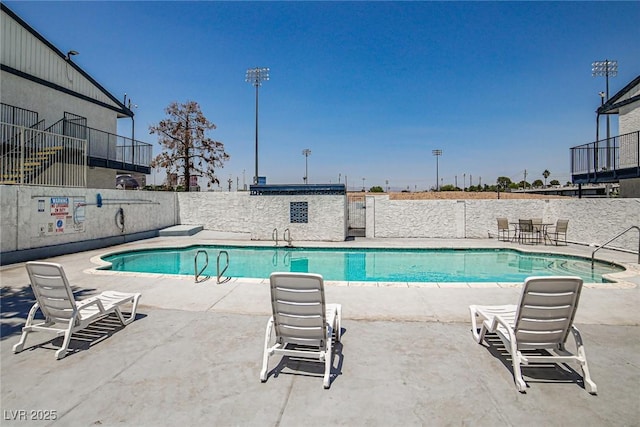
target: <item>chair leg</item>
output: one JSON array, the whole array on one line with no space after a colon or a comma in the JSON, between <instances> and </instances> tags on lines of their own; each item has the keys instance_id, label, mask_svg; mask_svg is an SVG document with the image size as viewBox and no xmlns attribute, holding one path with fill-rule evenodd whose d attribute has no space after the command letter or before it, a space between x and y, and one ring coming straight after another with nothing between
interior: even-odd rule
<instances>
[{"instance_id":1,"label":"chair leg","mask_svg":"<svg viewBox=\"0 0 640 427\"><path fill-rule=\"evenodd\" d=\"M336 342L340 342L341 340L341 305L338 305L337 308L336 318L335 325L335 332Z\"/></svg>"},{"instance_id":2,"label":"chair leg","mask_svg":"<svg viewBox=\"0 0 640 427\"><path fill-rule=\"evenodd\" d=\"M581 336L578 330L574 325L571 330L576 343L578 359L582 370L585 389L591 394L597 394L597 388L596 383L592 381L586 357L586 353L584 347Z\"/></svg>"},{"instance_id":3,"label":"chair leg","mask_svg":"<svg viewBox=\"0 0 640 427\"><path fill-rule=\"evenodd\" d=\"M13 346L13 353L17 353L23 350L26 340L28 334L32 331L31 326L33 322L36 313L39 307L38 303L35 303L30 310L24 327L22 329L22 333L19 342Z\"/></svg>"},{"instance_id":4,"label":"chair leg","mask_svg":"<svg viewBox=\"0 0 640 427\"><path fill-rule=\"evenodd\" d=\"M260 374L260 379L263 383L267 381L268 360L270 356L269 347L269 343L274 322L273 316L268 320L265 336L265 341L263 353L263 359L262 368Z\"/></svg>"},{"instance_id":5,"label":"chair leg","mask_svg":"<svg viewBox=\"0 0 640 427\"><path fill-rule=\"evenodd\" d=\"M118 318L124 327L125 326L133 322L136 318L137 308L141 294L137 293L132 295L130 299L121 304L132 303L131 313L129 317L126 319L121 310L120 305L116 306L114 310Z\"/></svg>"},{"instance_id":6,"label":"chair leg","mask_svg":"<svg viewBox=\"0 0 640 427\"><path fill-rule=\"evenodd\" d=\"M522 376L521 367L521 355L519 351L512 346L512 350L513 370L514 379L517 390L522 393L526 393L527 386Z\"/></svg>"},{"instance_id":7,"label":"chair leg","mask_svg":"<svg viewBox=\"0 0 640 427\"><path fill-rule=\"evenodd\" d=\"M68 349L68 348L72 334L72 326L74 322L74 318L69 322L69 326L67 330L64 335L63 343L60 349L55 353L56 359L60 360L66 356Z\"/></svg>"},{"instance_id":8,"label":"chair leg","mask_svg":"<svg viewBox=\"0 0 640 427\"><path fill-rule=\"evenodd\" d=\"M27 336L31 331L30 327L24 326L26 327L23 327L21 336L19 342L13 346L13 353L17 353L23 351Z\"/></svg>"},{"instance_id":9,"label":"chair leg","mask_svg":"<svg viewBox=\"0 0 640 427\"><path fill-rule=\"evenodd\" d=\"M477 324L478 317L479 317L475 306L470 306L469 309L470 309L472 326L472 334L475 341L479 344L481 344L483 339L486 332L486 328L485 328L483 323L479 331Z\"/></svg>"},{"instance_id":10,"label":"chair leg","mask_svg":"<svg viewBox=\"0 0 640 427\"><path fill-rule=\"evenodd\" d=\"M325 368L323 380L323 387L326 389L330 388L330 379L331 369L333 357L333 350L330 338L327 343L327 347L326 352L324 358Z\"/></svg>"}]
</instances>

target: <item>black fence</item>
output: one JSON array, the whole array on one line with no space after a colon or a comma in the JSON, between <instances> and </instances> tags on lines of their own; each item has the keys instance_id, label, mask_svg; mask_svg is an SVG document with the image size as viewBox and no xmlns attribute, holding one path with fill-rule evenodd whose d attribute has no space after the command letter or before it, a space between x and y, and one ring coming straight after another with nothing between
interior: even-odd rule
<instances>
[{"instance_id":1,"label":"black fence","mask_svg":"<svg viewBox=\"0 0 640 427\"><path fill-rule=\"evenodd\" d=\"M250 185L250 195L323 195L346 195L346 188L344 184L289 184L287 185Z\"/></svg>"},{"instance_id":2,"label":"black fence","mask_svg":"<svg viewBox=\"0 0 640 427\"><path fill-rule=\"evenodd\" d=\"M571 168L572 180L574 184L594 183L615 182L621 179L640 177L640 130L606 139L601 140L571 148Z\"/></svg>"}]
</instances>

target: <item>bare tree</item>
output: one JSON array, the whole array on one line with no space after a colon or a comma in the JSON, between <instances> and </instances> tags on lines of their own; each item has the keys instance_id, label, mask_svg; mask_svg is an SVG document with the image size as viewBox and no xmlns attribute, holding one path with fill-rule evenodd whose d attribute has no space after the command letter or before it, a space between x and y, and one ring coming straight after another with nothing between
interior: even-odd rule
<instances>
[{"instance_id":1,"label":"bare tree","mask_svg":"<svg viewBox=\"0 0 640 427\"><path fill-rule=\"evenodd\" d=\"M224 150L224 144L206 136L206 132L217 128L203 114L198 103L194 101L188 101L183 104L173 102L164 110L168 117L157 124L149 127L150 134L157 134L159 144L165 149L151 161L151 168L159 167L166 168L168 173L175 172L179 176L183 177L187 192L190 188L190 176L200 176L208 179L207 187L220 183L215 173L215 168L221 168L230 157Z\"/></svg>"}]
</instances>

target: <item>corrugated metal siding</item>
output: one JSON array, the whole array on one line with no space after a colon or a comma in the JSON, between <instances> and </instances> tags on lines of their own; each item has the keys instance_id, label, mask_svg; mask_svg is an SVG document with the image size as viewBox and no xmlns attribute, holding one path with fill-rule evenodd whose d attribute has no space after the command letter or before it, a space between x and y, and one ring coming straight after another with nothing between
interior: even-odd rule
<instances>
[{"instance_id":1,"label":"corrugated metal siding","mask_svg":"<svg viewBox=\"0 0 640 427\"><path fill-rule=\"evenodd\" d=\"M2 64L60 86L102 102L117 107L115 103L97 87L54 51L3 11L2 16L2 45L1 60Z\"/></svg>"}]
</instances>

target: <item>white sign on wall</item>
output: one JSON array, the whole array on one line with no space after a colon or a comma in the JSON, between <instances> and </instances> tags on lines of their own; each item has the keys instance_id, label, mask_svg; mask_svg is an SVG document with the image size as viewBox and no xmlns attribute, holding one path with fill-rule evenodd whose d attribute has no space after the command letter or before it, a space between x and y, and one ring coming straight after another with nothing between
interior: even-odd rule
<instances>
[{"instance_id":1,"label":"white sign on wall","mask_svg":"<svg viewBox=\"0 0 640 427\"><path fill-rule=\"evenodd\" d=\"M42 197L32 197L32 222L35 226L34 234L38 237L65 234L83 232L85 231L85 208L86 206L85 197L58 197L42 196Z\"/></svg>"}]
</instances>

